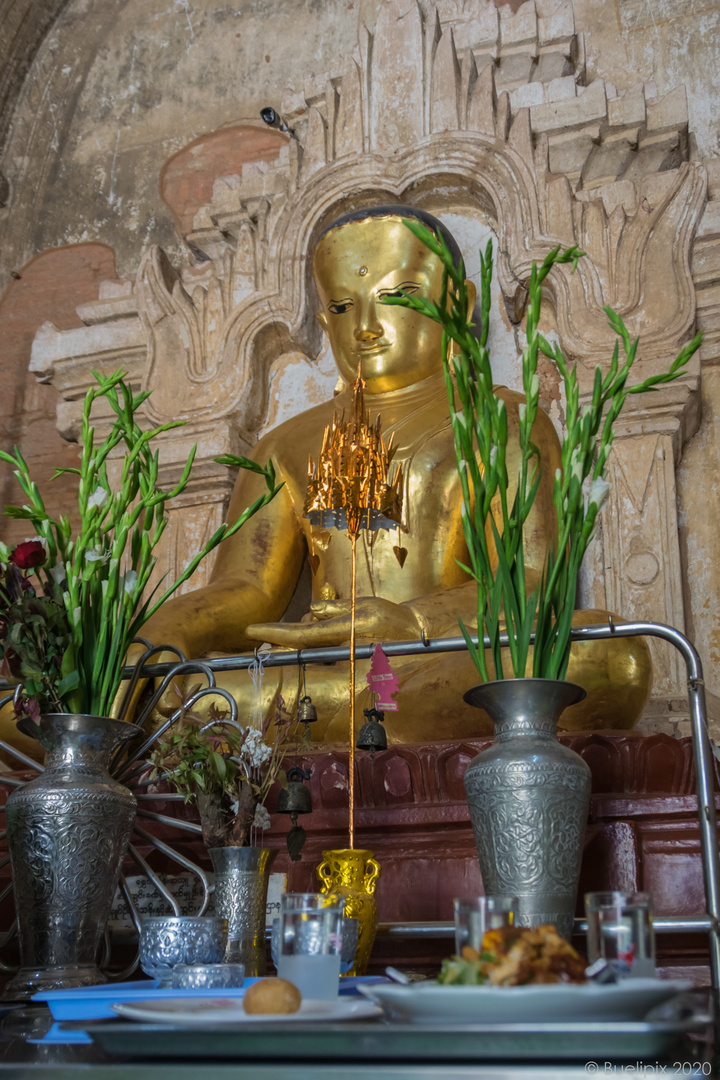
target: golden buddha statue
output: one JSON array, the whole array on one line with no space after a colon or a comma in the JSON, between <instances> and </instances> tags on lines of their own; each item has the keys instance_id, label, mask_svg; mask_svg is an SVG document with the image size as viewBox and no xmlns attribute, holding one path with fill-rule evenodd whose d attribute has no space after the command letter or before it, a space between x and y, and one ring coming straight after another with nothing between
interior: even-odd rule
<instances>
[{"instance_id":1,"label":"golden buddha statue","mask_svg":"<svg viewBox=\"0 0 720 1080\"><path fill-rule=\"evenodd\" d=\"M167 603L142 632L155 642L174 642L190 657L245 651L263 642L294 649L347 644L350 633L350 544L342 532L312 526L302 515L309 457L317 458L323 431L335 412L350 408L353 383L359 370L365 383L365 404L373 417L380 413L385 437L394 436L395 461L403 466L403 533L362 533L358 543L357 594L357 639L375 642L459 635L458 614L468 626L476 622L476 586L457 564L467 560L460 515L461 498L441 362L441 329L433 321L402 307L381 305L380 300L400 289L438 299L441 286L441 262L402 224L402 216L415 216L444 236L459 259L457 244L438 219L409 207L391 206L344 215L323 232L315 250L313 268L321 305L318 320L328 335L344 389L333 399L286 421L259 441L252 456L263 462L271 457L285 486L273 502L221 547L209 585ZM392 664L399 677L398 710L386 723L390 743L476 736L490 731L489 720L462 701L462 692L479 680L466 652L398 658ZM643 638L574 644L567 678L586 687L588 698L565 713L562 726L574 729L631 728L641 713L651 686L650 654ZM551 483L560 461L558 437L547 414L539 412L533 434L542 456L543 477L527 528L526 570L531 588L541 574L546 551L555 538ZM313 739L340 742L347 740L348 686L346 665L308 666L305 685L319 712ZM262 683L265 709L280 691L291 710L296 702L298 674L295 668L268 668ZM299 623L280 621L294 593L306 556L312 565L312 604ZM258 495L262 479L244 471L237 480L228 514L230 521ZM249 711L254 689L246 671L223 675L223 683L237 698L242 715ZM502 387L509 423L508 472L515 474L512 450L521 395ZM606 612L578 612L575 623L607 622ZM360 664L357 705L369 704ZM406 552L402 565L393 549L400 543Z\"/></svg>"},{"instance_id":2,"label":"golden buddha statue","mask_svg":"<svg viewBox=\"0 0 720 1080\"><path fill-rule=\"evenodd\" d=\"M468 562L460 516L461 497L441 361L441 329L435 322L403 307L381 305L381 299L400 290L439 298L442 272L440 261L404 225L401 217L414 216L444 236L457 258L461 256L451 235L436 218L409 207L391 205L343 216L324 231L317 245L312 263L321 305L318 320L327 333L344 387L336 397L281 424L260 440L252 455L259 462L272 458L283 487L276 499L221 546L209 585L167 602L143 629L143 637L158 643L173 643L193 658L247 651L264 642L291 649L341 645L350 637L350 544L343 532L313 526L303 516L309 456L317 460L324 429L336 411L349 410L358 368L365 383L365 404L374 419L380 413L384 437L394 436L395 462L403 466L403 532L362 533L357 545L357 641L380 642L458 636L458 614L469 627L476 624L476 586L457 563ZM386 726L390 744L475 737L492 731L488 717L463 702L462 693L480 680L467 652L395 658L392 666L399 678L398 712L388 716ZM651 686L650 652L642 638L574 644L567 677L587 689L587 699L564 713L565 729L631 728L641 713ZM556 532L551 483L560 461L558 437L548 416L540 410L532 435L542 455L542 479L526 530L526 568L530 587L535 585ZM312 731L314 741L347 743L348 679L347 664L307 666L306 688L319 712ZM299 683L297 667L267 668L262 682L263 710L270 710L280 691L288 708L295 708ZM312 604L300 622L282 621L307 557L312 567ZM261 493L262 478L243 470L237 480L227 517L232 520ZM255 689L246 671L222 674L222 683L238 700L241 719L251 712ZM513 455L521 394L501 387L509 420L508 473L516 474ZM358 713L370 704L362 663L358 663ZM576 624L607 621L607 612L577 612ZM402 563L393 549L399 545L407 551Z\"/></svg>"}]
</instances>

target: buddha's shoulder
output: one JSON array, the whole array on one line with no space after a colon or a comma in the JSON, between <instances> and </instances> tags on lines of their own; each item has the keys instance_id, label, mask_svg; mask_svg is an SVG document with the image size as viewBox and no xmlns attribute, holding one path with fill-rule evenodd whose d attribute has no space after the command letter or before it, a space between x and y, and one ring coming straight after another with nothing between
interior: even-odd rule
<instances>
[{"instance_id":1,"label":"buddha's shoulder","mask_svg":"<svg viewBox=\"0 0 720 1080\"><path fill-rule=\"evenodd\" d=\"M258 460L270 455L280 460L310 453L317 455L320 450L325 427L331 422L333 414L339 405L334 399L330 399L287 419L262 436L257 445L256 452Z\"/></svg>"}]
</instances>

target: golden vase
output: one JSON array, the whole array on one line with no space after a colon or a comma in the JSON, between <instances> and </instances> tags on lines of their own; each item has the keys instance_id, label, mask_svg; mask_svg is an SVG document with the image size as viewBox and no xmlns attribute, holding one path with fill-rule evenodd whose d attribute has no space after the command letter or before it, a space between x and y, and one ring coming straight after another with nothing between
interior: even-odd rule
<instances>
[{"instance_id":1,"label":"golden vase","mask_svg":"<svg viewBox=\"0 0 720 1080\"><path fill-rule=\"evenodd\" d=\"M378 925L378 910L374 896L376 884L381 871L379 863L374 859L372 851L359 849L340 849L323 852L323 861L317 868L316 872L322 883L321 892L344 898L344 915L348 918L357 918L359 923L357 951L354 965L347 975L362 975L366 973Z\"/></svg>"}]
</instances>

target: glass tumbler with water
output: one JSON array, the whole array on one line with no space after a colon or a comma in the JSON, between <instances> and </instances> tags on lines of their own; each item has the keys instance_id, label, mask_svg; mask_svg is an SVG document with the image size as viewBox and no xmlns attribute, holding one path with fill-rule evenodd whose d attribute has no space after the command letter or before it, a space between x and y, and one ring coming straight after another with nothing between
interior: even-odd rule
<instances>
[{"instance_id":1,"label":"glass tumbler with water","mask_svg":"<svg viewBox=\"0 0 720 1080\"><path fill-rule=\"evenodd\" d=\"M519 902L518 897L484 896L454 898L455 938L456 954L460 956L464 947L469 947L480 953L482 946L482 941L486 930L497 929L514 923Z\"/></svg>"},{"instance_id":2,"label":"glass tumbler with water","mask_svg":"<svg viewBox=\"0 0 720 1080\"><path fill-rule=\"evenodd\" d=\"M300 991L304 999L333 1000L338 996L342 942L343 901L324 894L285 894L281 899L281 932L278 962L278 976L292 982Z\"/></svg>"},{"instance_id":3,"label":"glass tumbler with water","mask_svg":"<svg viewBox=\"0 0 720 1080\"><path fill-rule=\"evenodd\" d=\"M628 893L614 891L588 893L585 897L586 916L588 925L587 940L588 959L591 964L601 958L606 960L614 969L617 977L655 977L655 947L652 920L652 899L648 893Z\"/></svg>"}]
</instances>

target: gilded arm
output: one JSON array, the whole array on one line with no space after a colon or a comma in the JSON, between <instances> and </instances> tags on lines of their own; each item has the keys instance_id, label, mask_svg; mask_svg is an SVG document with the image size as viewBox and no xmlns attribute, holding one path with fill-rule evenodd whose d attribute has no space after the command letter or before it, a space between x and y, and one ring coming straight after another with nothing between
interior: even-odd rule
<instances>
[{"instance_id":1,"label":"gilded arm","mask_svg":"<svg viewBox=\"0 0 720 1080\"><path fill-rule=\"evenodd\" d=\"M280 619L296 586L305 552L305 544L293 504L290 490L287 484L269 505L265 507L236 534L220 546L210 582L206 586L171 600L146 625L142 634L154 642L176 644L190 657L199 657L213 651L229 652L246 650L258 644L245 633L249 623ZM236 482L228 511L228 520L232 521L264 491L264 479L255 474L242 471ZM265 461L272 451L259 444L256 458ZM278 481L286 479L278 466Z\"/></svg>"}]
</instances>

